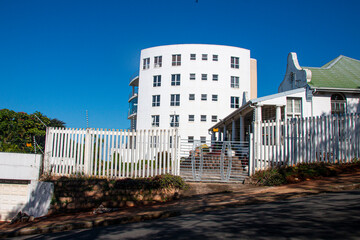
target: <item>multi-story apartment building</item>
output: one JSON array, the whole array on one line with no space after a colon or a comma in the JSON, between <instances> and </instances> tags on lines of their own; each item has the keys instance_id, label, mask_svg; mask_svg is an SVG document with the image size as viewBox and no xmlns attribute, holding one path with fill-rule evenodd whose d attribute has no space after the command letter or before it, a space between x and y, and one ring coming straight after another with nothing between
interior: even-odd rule
<instances>
[{"instance_id":1,"label":"multi-story apartment building","mask_svg":"<svg viewBox=\"0 0 360 240\"><path fill-rule=\"evenodd\" d=\"M132 77L129 85L133 87L129 98L130 108L129 117L132 129L161 129L178 128L181 138L191 141L198 139L204 142L210 139L208 129L217 122L239 107L248 100L257 97L257 67L256 60L250 58L250 51L242 48L227 46L199 44L182 44L148 48L141 51L140 67L138 76Z\"/></svg>"}]
</instances>

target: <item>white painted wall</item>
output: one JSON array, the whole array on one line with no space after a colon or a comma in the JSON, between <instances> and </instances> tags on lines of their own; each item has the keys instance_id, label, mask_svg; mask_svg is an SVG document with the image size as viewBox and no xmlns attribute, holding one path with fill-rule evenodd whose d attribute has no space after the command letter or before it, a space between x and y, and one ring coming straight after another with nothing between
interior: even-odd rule
<instances>
[{"instance_id":1,"label":"white painted wall","mask_svg":"<svg viewBox=\"0 0 360 240\"><path fill-rule=\"evenodd\" d=\"M42 158L41 154L6 153L4 152L0 152L0 221L9 221L20 211L24 212L35 217L39 217L47 214L50 204L53 191L53 183L39 182L39 175ZM14 182L13 180L29 180L30 184L24 183Z\"/></svg>"},{"instance_id":2,"label":"white painted wall","mask_svg":"<svg viewBox=\"0 0 360 240\"><path fill-rule=\"evenodd\" d=\"M6 179L29 180L39 180L39 172L41 164L42 158L42 154L34 154L14 153L0 152L0 179Z\"/></svg>"},{"instance_id":3,"label":"white painted wall","mask_svg":"<svg viewBox=\"0 0 360 240\"><path fill-rule=\"evenodd\" d=\"M200 136L205 136L209 141L208 129L214 124L211 120L212 115L217 115L218 119L222 119L236 109L230 107L230 96L239 96L241 105L244 92L250 93L250 50L228 46L197 44L184 44L182 45L174 45L154 47L142 50L140 62L139 81L138 114L137 112L137 129L152 129L151 120L151 115L160 115L160 129L166 129L170 128L170 115L175 113L180 116L180 122L179 133L182 139L192 135L196 139L200 139ZM180 94L180 106L170 106L170 94ZM181 82L180 86L171 86L171 74L181 74ZM236 76L240 77L240 88L230 88L230 76ZM240 58L240 69L232 69L230 66L232 56ZM181 66L172 66L172 54L181 54ZM153 75L162 75L162 80L161 87L153 87ZM152 95L161 95L161 100L160 107L152 107ZM158 68L154 68L154 56L162 56L162 67ZM143 59L150 57L150 68L143 71ZM195 115L195 122L188 122L188 115ZM212 94L218 94L218 102L212 102ZM207 122L201 122L200 120L200 115L207 115ZM208 81L201 80L201 74L208 74ZM218 81L212 81L212 74L217 74L219 77ZM190 80L190 73L196 73L196 80ZM189 101L189 94L195 94L195 101ZM201 101L201 94L207 94L207 101ZM208 54L208 61L202 60L202 54ZM190 60L190 54L196 54L196 60ZM212 61L213 54L218 55L218 61Z\"/></svg>"},{"instance_id":4,"label":"white painted wall","mask_svg":"<svg viewBox=\"0 0 360 240\"><path fill-rule=\"evenodd\" d=\"M300 88L268 96L261 98L259 98L257 104L264 105L275 105L286 106L286 99L289 97L298 98L302 98L302 117L307 117L327 115L331 115L331 95L334 93L317 93L313 96L310 92L311 98L307 97L308 91L313 91L310 89ZM347 113L359 113L360 104L359 97L354 94L347 93L343 95L345 96L347 101Z\"/></svg>"},{"instance_id":5,"label":"white painted wall","mask_svg":"<svg viewBox=\"0 0 360 240\"><path fill-rule=\"evenodd\" d=\"M10 221L20 211L24 212L35 217L39 217L43 216L47 214L50 207L53 190L53 184L48 182L31 181L31 184L7 183L0 183L0 221Z\"/></svg>"}]
</instances>

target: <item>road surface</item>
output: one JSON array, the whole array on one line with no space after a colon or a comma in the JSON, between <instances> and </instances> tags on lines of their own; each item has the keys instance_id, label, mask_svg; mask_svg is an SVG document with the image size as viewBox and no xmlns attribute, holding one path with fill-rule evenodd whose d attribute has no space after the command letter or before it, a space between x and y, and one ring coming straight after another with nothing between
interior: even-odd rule
<instances>
[{"instance_id":1,"label":"road surface","mask_svg":"<svg viewBox=\"0 0 360 240\"><path fill-rule=\"evenodd\" d=\"M229 208L219 211L184 215L172 218L129 224L80 230L42 235L26 236L16 239L168 239L283 239L360 239L360 190L323 194L270 203L251 205L235 208Z\"/></svg>"}]
</instances>

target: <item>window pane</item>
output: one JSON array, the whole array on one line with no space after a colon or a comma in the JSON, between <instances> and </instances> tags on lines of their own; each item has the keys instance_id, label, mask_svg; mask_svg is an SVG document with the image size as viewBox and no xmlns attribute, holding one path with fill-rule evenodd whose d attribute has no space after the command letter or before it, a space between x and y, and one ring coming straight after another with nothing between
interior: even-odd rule
<instances>
[{"instance_id":1,"label":"window pane","mask_svg":"<svg viewBox=\"0 0 360 240\"><path fill-rule=\"evenodd\" d=\"M301 99L294 99L294 112L296 113L300 113L301 111Z\"/></svg>"},{"instance_id":2,"label":"window pane","mask_svg":"<svg viewBox=\"0 0 360 240\"><path fill-rule=\"evenodd\" d=\"M287 111L288 113L292 113L293 111L292 103L292 99L289 99L288 97L287 102Z\"/></svg>"}]
</instances>

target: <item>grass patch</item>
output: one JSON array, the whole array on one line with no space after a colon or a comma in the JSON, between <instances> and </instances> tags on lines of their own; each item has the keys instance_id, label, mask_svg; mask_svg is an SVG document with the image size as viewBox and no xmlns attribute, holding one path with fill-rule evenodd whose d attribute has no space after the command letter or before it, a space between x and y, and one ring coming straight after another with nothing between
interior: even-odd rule
<instances>
[{"instance_id":1,"label":"grass patch","mask_svg":"<svg viewBox=\"0 0 360 240\"><path fill-rule=\"evenodd\" d=\"M352 163L335 164L325 163L305 163L299 164L295 166L275 167L270 169L261 171L257 171L251 178L251 183L264 186L276 186L293 183L299 182L312 179L319 179L317 178L336 176L341 173L352 172L357 170L355 169L360 169L360 162L356 160Z\"/></svg>"}]
</instances>

